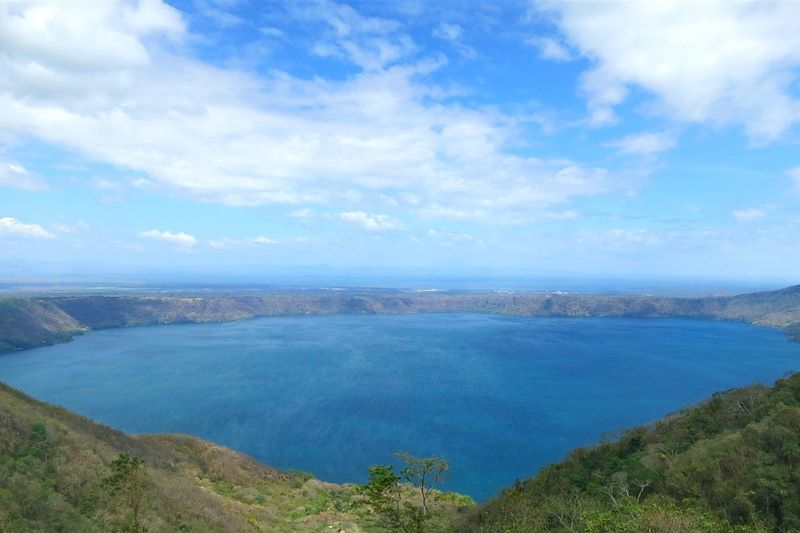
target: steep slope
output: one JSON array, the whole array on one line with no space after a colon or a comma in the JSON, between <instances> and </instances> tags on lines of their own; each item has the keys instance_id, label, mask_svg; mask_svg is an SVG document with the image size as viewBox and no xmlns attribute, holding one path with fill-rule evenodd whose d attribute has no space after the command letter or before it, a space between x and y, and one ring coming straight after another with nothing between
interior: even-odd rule
<instances>
[{"instance_id":1,"label":"steep slope","mask_svg":"<svg viewBox=\"0 0 800 533\"><path fill-rule=\"evenodd\" d=\"M22 298L0 298L0 352L13 351L32 348L70 340L76 335L86 332L89 328L81 323L59 307L51 300L45 300Z\"/></svg>"},{"instance_id":2,"label":"steep slope","mask_svg":"<svg viewBox=\"0 0 800 533\"><path fill-rule=\"evenodd\" d=\"M322 482L305 473L278 471L232 450L187 435L128 435L55 406L38 401L0 383L0 532L79 532L134 531L132 509L125 500L113 496L104 481L112 474L112 463L123 454L144 460L144 498L138 518L139 530L151 532L255 532L337 531L341 528L351 533L362 531L382 531L376 525L378 518L353 484L341 485ZM435 491L427 531L447 531L457 515L474 506L470 497ZM418 500L418 490L408 485L401 485L404 503Z\"/></svg>"},{"instance_id":3,"label":"steep slope","mask_svg":"<svg viewBox=\"0 0 800 533\"><path fill-rule=\"evenodd\" d=\"M122 452L144 459L150 483L142 510L142 524L150 531L297 531L344 527L348 531L359 531L364 520L351 511L354 495L353 487L323 483L303 474L277 471L236 452L188 436L172 435L130 436L53 406L36 401L4 385L0 385L0 531L54 531L77 532L106 531L124 526L128 520L127 510L119 502L110 499L101 482L109 473L108 464Z\"/></svg>"},{"instance_id":4,"label":"steep slope","mask_svg":"<svg viewBox=\"0 0 800 533\"><path fill-rule=\"evenodd\" d=\"M800 284L782 290L741 295L725 300L725 313L724 318L743 320L756 324L781 328L792 340L800 340Z\"/></svg>"},{"instance_id":5,"label":"steep slope","mask_svg":"<svg viewBox=\"0 0 800 533\"><path fill-rule=\"evenodd\" d=\"M462 523L460 529L467 531L532 531L657 532L800 531L800 373L777 382L773 388L755 386L718 393L704 403L661 420L652 426L628 430L619 440L573 451L566 460L543 469L534 477L505 490Z\"/></svg>"}]
</instances>

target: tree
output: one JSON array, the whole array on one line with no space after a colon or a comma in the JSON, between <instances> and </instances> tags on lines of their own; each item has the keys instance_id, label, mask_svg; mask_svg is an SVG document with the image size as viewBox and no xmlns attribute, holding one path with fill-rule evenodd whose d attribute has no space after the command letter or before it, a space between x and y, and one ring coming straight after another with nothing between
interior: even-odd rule
<instances>
[{"instance_id":1,"label":"tree","mask_svg":"<svg viewBox=\"0 0 800 533\"><path fill-rule=\"evenodd\" d=\"M102 481L103 486L108 489L111 496L120 499L131 511L134 531L140 531L139 520L140 511L150 483L149 477L143 459L123 453L109 464L111 474Z\"/></svg>"},{"instance_id":2,"label":"tree","mask_svg":"<svg viewBox=\"0 0 800 533\"><path fill-rule=\"evenodd\" d=\"M406 464L401 473L404 479L416 487L420 490L422 505L422 512L423 516L428 515L428 498L433 487L433 485L442 483L450 474L449 466L446 460L440 457L418 458L406 453L399 453L395 455Z\"/></svg>"},{"instance_id":3,"label":"tree","mask_svg":"<svg viewBox=\"0 0 800 533\"><path fill-rule=\"evenodd\" d=\"M449 474L448 462L438 457L418 458L406 453L399 453L395 456L405 463L399 476L391 465L374 465L370 467L368 482L358 488L359 493L365 497L366 502L377 516L381 525L392 531L401 531L411 533L423 533L426 529L426 524L430 518L430 493L435 485L445 480ZM417 489L421 497L421 505L416 505L407 495Z\"/></svg>"},{"instance_id":4,"label":"tree","mask_svg":"<svg viewBox=\"0 0 800 533\"><path fill-rule=\"evenodd\" d=\"M374 465L369 468L369 478L367 483L358 487L358 492L365 497L367 503L379 517L384 526L393 531L403 530L401 503L401 492L402 488L400 484L401 478L395 474L394 469L391 465Z\"/></svg>"}]
</instances>

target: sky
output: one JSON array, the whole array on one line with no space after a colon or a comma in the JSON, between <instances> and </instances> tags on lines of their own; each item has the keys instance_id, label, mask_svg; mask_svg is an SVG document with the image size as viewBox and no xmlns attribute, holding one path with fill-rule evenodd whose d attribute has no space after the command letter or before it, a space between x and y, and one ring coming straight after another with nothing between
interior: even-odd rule
<instances>
[{"instance_id":1,"label":"sky","mask_svg":"<svg viewBox=\"0 0 800 533\"><path fill-rule=\"evenodd\" d=\"M232 275L298 267L451 273L510 272L539 275L741 279L776 279L798 282L800 247L800 2L734 1L569 2L543 1L464 2L383 1L375 2L207 0L0 1L0 278L35 272L220 272Z\"/></svg>"}]
</instances>

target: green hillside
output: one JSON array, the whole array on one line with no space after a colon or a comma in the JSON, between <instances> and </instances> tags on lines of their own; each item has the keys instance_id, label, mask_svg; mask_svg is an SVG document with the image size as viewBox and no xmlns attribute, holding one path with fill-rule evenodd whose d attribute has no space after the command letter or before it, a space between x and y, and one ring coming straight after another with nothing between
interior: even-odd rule
<instances>
[{"instance_id":1,"label":"green hillside","mask_svg":"<svg viewBox=\"0 0 800 533\"><path fill-rule=\"evenodd\" d=\"M800 373L768 387L754 386L719 393L700 405L665 418L652 426L627 431L618 439L594 447L574 450L565 461L548 466L532 478L515 484L473 512L468 499L454 495L436 495L435 517L423 531L529 532L533 531L584 532L800 532ZM122 453L144 460L147 481L139 523L147 532L208 531L386 531L354 485L335 485L319 481L306 474L277 471L236 452L186 435L130 436L0 385L0 532L131 531L131 512L124 500L113 497L104 483L111 473L110 466ZM414 492L406 487L404 500L413 500Z\"/></svg>"},{"instance_id":2,"label":"green hillside","mask_svg":"<svg viewBox=\"0 0 800 533\"><path fill-rule=\"evenodd\" d=\"M40 402L0 383L0 533L132 531L131 512L125 501L113 496L104 480L111 475L110 464L123 453L144 460L146 480L139 521L142 532L172 532L337 531L342 528L349 532L374 531L376 518L352 485L336 485L316 480L307 474L278 471L237 452L192 437L181 435L156 435L130 436L57 407ZM449 524L460 507L471 503L467 497L439 494L436 500L436 525ZM411 488L404 488L413 497Z\"/></svg>"},{"instance_id":3,"label":"green hillside","mask_svg":"<svg viewBox=\"0 0 800 533\"><path fill-rule=\"evenodd\" d=\"M729 532L733 531L800 532L800 373L777 382L773 388L755 386L718 393L702 404L665 418L652 426L628 430L617 440L594 447L574 450L566 460L543 469L534 477L507 489L460 524L459 529L466 531L528 532L533 531L575 532Z\"/></svg>"}]
</instances>

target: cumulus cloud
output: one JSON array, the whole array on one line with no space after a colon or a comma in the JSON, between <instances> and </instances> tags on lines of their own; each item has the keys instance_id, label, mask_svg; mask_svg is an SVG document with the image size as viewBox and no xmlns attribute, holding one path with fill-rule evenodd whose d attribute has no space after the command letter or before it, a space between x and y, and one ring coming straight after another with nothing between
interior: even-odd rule
<instances>
[{"instance_id":1,"label":"cumulus cloud","mask_svg":"<svg viewBox=\"0 0 800 533\"><path fill-rule=\"evenodd\" d=\"M157 240L184 247L194 247L198 242L195 236L182 232L175 233L167 231L162 231L155 229L145 231L138 234L142 238Z\"/></svg>"},{"instance_id":2,"label":"cumulus cloud","mask_svg":"<svg viewBox=\"0 0 800 533\"><path fill-rule=\"evenodd\" d=\"M401 229L403 226L402 222L387 215L383 214L370 214L363 211L352 211L350 212L344 212L340 214L340 219L344 221L358 224L367 230L376 232Z\"/></svg>"},{"instance_id":3,"label":"cumulus cloud","mask_svg":"<svg viewBox=\"0 0 800 533\"><path fill-rule=\"evenodd\" d=\"M38 224L30 224L24 223L13 217L2 217L0 220L0 237L11 237L41 239L52 239L56 237L52 232L48 231Z\"/></svg>"},{"instance_id":4,"label":"cumulus cloud","mask_svg":"<svg viewBox=\"0 0 800 533\"><path fill-rule=\"evenodd\" d=\"M564 2L548 0L534 4L537 8L551 14L565 37L580 54L590 60L593 66L584 73L582 82L593 122L606 123L615 120L614 108L625 100L631 87L643 89L656 98L656 106L665 116L682 121L720 125L742 125L752 141L765 142L777 138L800 119L800 104L791 86L797 82L800 63L800 12L795 2L777 2L710 0L699 2Z\"/></svg>"},{"instance_id":5,"label":"cumulus cloud","mask_svg":"<svg viewBox=\"0 0 800 533\"><path fill-rule=\"evenodd\" d=\"M148 188L236 206L253 206L273 203L333 206L337 212L351 211L355 205L377 204L385 194L415 202L400 202L399 209L424 211L431 216L497 219L498 211L516 212L518 221L578 198L629 187L604 169L584 167L570 160L536 158L514 151L520 121L493 108L466 107L448 98L427 76L442 65L441 60L414 56L417 47L396 21L362 15L349 6L330 3L292 4L290 14L320 29L317 53L333 55L356 66L356 73L344 79L301 78L276 70L260 78L250 73L198 61L170 43L189 38L181 13L159 0L106 0L87 10L85 4L67 2L10 4L0 8L0 130L32 137L138 173Z\"/></svg>"},{"instance_id":6,"label":"cumulus cloud","mask_svg":"<svg viewBox=\"0 0 800 533\"><path fill-rule=\"evenodd\" d=\"M676 146L676 142L674 136L665 132L645 132L630 135L611 143L610 146L615 147L623 154L640 155L650 155L669 150Z\"/></svg>"},{"instance_id":7,"label":"cumulus cloud","mask_svg":"<svg viewBox=\"0 0 800 533\"><path fill-rule=\"evenodd\" d=\"M24 167L16 163L4 163L0 160L0 187L7 187L30 191L37 191L46 190L47 186L46 182L37 176L31 173Z\"/></svg>"}]
</instances>

